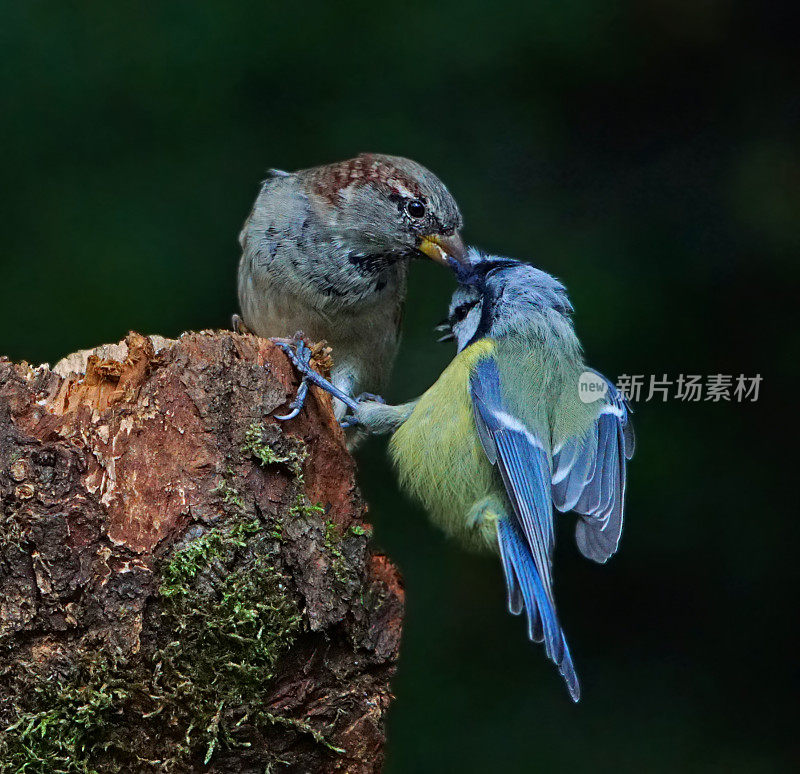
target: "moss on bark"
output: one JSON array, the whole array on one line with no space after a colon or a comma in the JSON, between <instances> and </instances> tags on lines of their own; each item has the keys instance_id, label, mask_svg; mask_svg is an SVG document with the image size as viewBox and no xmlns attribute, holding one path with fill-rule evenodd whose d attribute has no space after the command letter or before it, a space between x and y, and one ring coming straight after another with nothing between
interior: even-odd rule
<instances>
[{"instance_id":1,"label":"moss on bark","mask_svg":"<svg viewBox=\"0 0 800 774\"><path fill-rule=\"evenodd\" d=\"M293 374L282 353L256 338L227 334L192 334L155 350L151 342L132 333L119 360L84 358L84 370L68 374L0 362L0 645L0 772L149 772L378 771L382 761L383 723L399 639L403 592L391 564L370 552L350 459L326 397L311 395L307 412L285 426L270 418L293 391Z\"/></svg>"}]
</instances>

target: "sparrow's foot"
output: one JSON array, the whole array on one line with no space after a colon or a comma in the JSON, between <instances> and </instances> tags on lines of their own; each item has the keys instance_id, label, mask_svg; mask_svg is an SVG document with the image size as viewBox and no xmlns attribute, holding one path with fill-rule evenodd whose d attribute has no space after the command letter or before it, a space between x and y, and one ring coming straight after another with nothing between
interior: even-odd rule
<instances>
[{"instance_id":1,"label":"sparrow's foot","mask_svg":"<svg viewBox=\"0 0 800 774\"><path fill-rule=\"evenodd\" d=\"M289 405L289 412L284 415L273 415L280 421L285 421L295 418L303 408L308 391L308 372L314 372L310 365L311 351L303 341L299 340L293 347L289 340L277 339L270 339L287 354L295 367L301 373L301 382L295 397Z\"/></svg>"},{"instance_id":2,"label":"sparrow's foot","mask_svg":"<svg viewBox=\"0 0 800 774\"><path fill-rule=\"evenodd\" d=\"M301 410L307 394L309 382L325 390L344 403L353 411L357 406L357 402L336 387L311 367L310 363L312 351L301 338L296 337L290 340L282 339L270 339L274 343L285 352L296 369L301 375L301 384L296 397L289 406L290 412L286 415L274 417L283 421L296 417Z\"/></svg>"},{"instance_id":3,"label":"sparrow's foot","mask_svg":"<svg viewBox=\"0 0 800 774\"><path fill-rule=\"evenodd\" d=\"M251 334L252 333L248 327L244 324L243 320L239 314L233 314L231 320L231 324L232 330L236 333L243 335Z\"/></svg>"}]
</instances>

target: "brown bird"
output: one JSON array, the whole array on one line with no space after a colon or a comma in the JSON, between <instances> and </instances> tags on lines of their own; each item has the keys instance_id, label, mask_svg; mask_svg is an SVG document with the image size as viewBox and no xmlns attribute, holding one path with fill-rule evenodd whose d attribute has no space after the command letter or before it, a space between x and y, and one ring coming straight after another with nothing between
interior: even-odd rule
<instances>
[{"instance_id":1,"label":"brown bird","mask_svg":"<svg viewBox=\"0 0 800 774\"><path fill-rule=\"evenodd\" d=\"M463 221L457 204L443 183L429 170L409 159L378 154L363 154L349 160L290 173L273 170L263 185L239 237L242 252L238 275L238 292L244 326L262 337L288 337L300 330L312 340L327 340L333 355L332 383L349 395L384 391L399 343L409 259L421 255L446 265L449 256L460 261L466 252L459 233ZM345 406L336 402L337 417L344 416Z\"/></svg>"}]
</instances>

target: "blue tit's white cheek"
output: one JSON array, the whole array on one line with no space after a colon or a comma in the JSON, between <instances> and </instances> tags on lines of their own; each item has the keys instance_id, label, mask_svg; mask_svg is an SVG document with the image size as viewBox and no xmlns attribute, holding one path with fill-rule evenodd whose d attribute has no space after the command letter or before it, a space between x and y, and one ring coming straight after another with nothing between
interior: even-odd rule
<instances>
[{"instance_id":1,"label":"blue tit's white cheek","mask_svg":"<svg viewBox=\"0 0 800 774\"><path fill-rule=\"evenodd\" d=\"M477 332L481 317L481 305L475 305L468 313L462 321L456 323L453 328L458 344L458 351L463 350L472 340Z\"/></svg>"}]
</instances>

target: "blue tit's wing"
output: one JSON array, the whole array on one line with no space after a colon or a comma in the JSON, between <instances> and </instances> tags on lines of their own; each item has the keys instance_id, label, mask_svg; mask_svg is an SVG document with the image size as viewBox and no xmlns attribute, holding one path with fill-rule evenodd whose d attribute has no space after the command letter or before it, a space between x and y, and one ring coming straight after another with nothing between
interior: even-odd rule
<instances>
[{"instance_id":1,"label":"blue tit's wing","mask_svg":"<svg viewBox=\"0 0 800 774\"><path fill-rule=\"evenodd\" d=\"M621 536L626 480L626 461L632 457L635 443L628 405L612 383L600 375L608 384L608 391L597 419L586 435L580 438L572 438L553 451L552 496L553 502L560 511L574 510L582 516L576 524L576 542L582 554L592 560L603 563L615 553Z\"/></svg>"},{"instance_id":2,"label":"blue tit's wing","mask_svg":"<svg viewBox=\"0 0 800 774\"><path fill-rule=\"evenodd\" d=\"M479 363L472 376L470 384L475 420L480 440L490 463L497 465L503 479L508 497L525 533L539 573L548 596L552 596L551 559L554 542L552 512L548 483L550 476L546 453L540 440L509 413L501 395L499 376L495 362L489 358Z\"/></svg>"},{"instance_id":3,"label":"blue tit's wing","mask_svg":"<svg viewBox=\"0 0 800 774\"><path fill-rule=\"evenodd\" d=\"M548 455L541 440L511 414L502 397L498 370L494 360L488 359L478 364L470 380L470 387L477 430L484 450L490 462L499 468L514 515L498 521L498 537L512 613L519 610L518 600L521 596L528 614L529 636L535 641L544 641L546 653L559 667L574 700L579 696L578 682L568 647L557 616L552 587L552 556L554 538Z\"/></svg>"}]
</instances>

